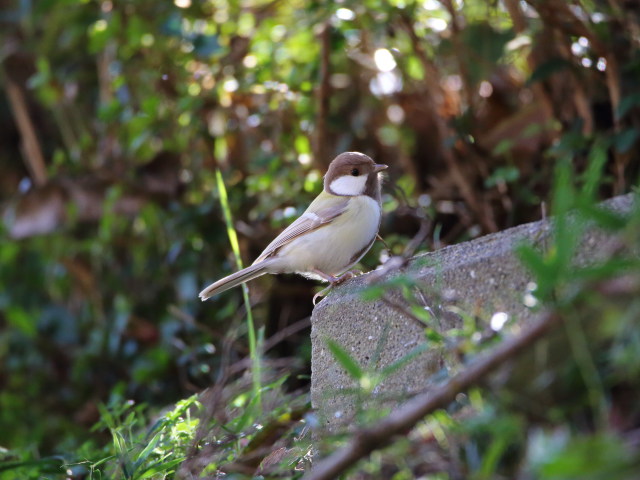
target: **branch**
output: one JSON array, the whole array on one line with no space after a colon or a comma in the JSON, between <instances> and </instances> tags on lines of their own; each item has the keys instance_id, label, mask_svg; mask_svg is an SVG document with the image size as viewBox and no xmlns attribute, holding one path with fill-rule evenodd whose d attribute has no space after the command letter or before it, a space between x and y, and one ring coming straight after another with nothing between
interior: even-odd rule
<instances>
[{"instance_id":1,"label":"branch","mask_svg":"<svg viewBox=\"0 0 640 480\"><path fill-rule=\"evenodd\" d=\"M525 17L520 7L518 0L505 0L504 4L508 12L513 24L514 31L518 34L523 33L527 27L527 22Z\"/></svg>"},{"instance_id":2,"label":"branch","mask_svg":"<svg viewBox=\"0 0 640 480\"><path fill-rule=\"evenodd\" d=\"M428 101L433 108L435 113L437 111L437 107L441 105L445 94L440 83L440 76L438 68L427 54L418 35L415 30L411 17L405 14L399 14L400 26L404 29L409 37L413 50L421 63L424 71L424 81L427 87Z\"/></svg>"},{"instance_id":3,"label":"branch","mask_svg":"<svg viewBox=\"0 0 640 480\"><path fill-rule=\"evenodd\" d=\"M510 359L518 355L544 336L547 332L561 323L560 315L549 313L516 336L506 340L490 352L473 361L469 366L444 384L428 392L415 397L393 412L374 427L366 428L356 432L348 444L317 464L302 480L329 480L337 478L358 461L377 449L383 448L391 443L395 436L404 434L428 414L445 407L453 401L458 394L477 384L490 373Z\"/></svg>"},{"instance_id":4,"label":"branch","mask_svg":"<svg viewBox=\"0 0 640 480\"><path fill-rule=\"evenodd\" d=\"M451 19L451 40L454 47L458 54L454 56L463 81L463 88L468 108L473 112L474 102L474 92L473 92L468 60L462 57L465 48L460 36L462 29L461 22L452 0L441 0L449 14Z\"/></svg>"},{"instance_id":5,"label":"branch","mask_svg":"<svg viewBox=\"0 0 640 480\"><path fill-rule=\"evenodd\" d=\"M618 61L619 52L613 45L605 43L588 23L577 16L568 3L536 0L525 0L536 9L542 20L550 25L554 26L565 34L567 38L571 35L584 37L588 39L591 49L597 56L605 58L607 62L605 73L606 84L610 100L615 132L619 133L623 127L617 114L621 98L620 67ZM620 153L615 150L613 151L616 180L614 184L614 190L619 194L624 191L627 181L625 177L625 170L630 158L629 153ZM582 104L576 101L576 105L582 117L587 113L591 117L590 104L586 97L586 93L575 92L582 98ZM611 1L614 11L623 24L625 16L620 10L616 10L617 2ZM580 84L576 79L576 84Z\"/></svg>"},{"instance_id":6,"label":"branch","mask_svg":"<svg viewBox=\"0 0 640 480\"><path fill-rule=\"evenodd\" d=\"M327 154L327 119L329 112L329 106L331 93L330 74L331 33L331 27L328 21L324 26L320 36L321 47L320 76L320 83L317 92L318 110L315 141L314 144L314 164L326 166L328 161Z\"/></svg>"},{"instance_id":7,"label":"branch","mask_svg":"<svg viewBox=\"0 0 640 480\"><path fill-rule=\"evenodd\" d=\"M405 316L414 322L418 326L423 329L428 326L425 322L415 315L407 308L391 299L387 294L380 296L380 301L381 301L388 306L401 315Z\"/></svg>"}]
</instances>

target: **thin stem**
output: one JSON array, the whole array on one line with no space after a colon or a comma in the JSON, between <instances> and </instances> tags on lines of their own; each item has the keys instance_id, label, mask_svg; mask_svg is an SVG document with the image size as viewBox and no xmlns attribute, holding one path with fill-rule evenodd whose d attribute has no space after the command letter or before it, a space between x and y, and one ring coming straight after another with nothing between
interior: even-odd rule
<instances>
[{"instance_id":1,"label":"thin stem","mask_svg":"<svg viewBox=\"0 0 640 480\"><path fill-rule=\"evenodd\" d=\"M255 404L261 409L261 365L255 328L247 285L242 284L243 298L247 315L247 326L249 341L249 347L252 366L252 379L253 395L256 400ZM239 270L243 268L238 239L236 231L234 227L228 201L228 196L221 172L218 168L216 171L216 181L220 198L220 202L224 216L229 239L235 258L237 269Z\"/></svg>"}]
</instances>

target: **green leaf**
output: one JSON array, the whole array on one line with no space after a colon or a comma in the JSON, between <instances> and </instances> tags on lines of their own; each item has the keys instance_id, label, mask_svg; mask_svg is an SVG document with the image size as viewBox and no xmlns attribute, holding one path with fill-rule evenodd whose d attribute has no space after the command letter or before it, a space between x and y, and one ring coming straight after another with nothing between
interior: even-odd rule
<instances>
[{"instance_id":1,"label":"green leaf","mask_svg":"<svg viewBox=\"0 0 640 480\"><path fill-rule=\"evenodd\" d=\"M365 373L355 360L350 356L346 350L333 340L327 338L325 341L330 351L338 362L347 372L353 379L360 380Z\"/></svg>"},{"instance_id":2,"label":"green leaf","mask_svg":"<svg viewBox=\"0 0 640 480\"><path fill-rule=\"evenodd\" d=\"M36 336L37 330L35 323L35 319L19 306L15 305L11 305L6 308L4 312L7 323L14 328L18 329L27 336L32 338Z\"/></svg>"},{"instance_id":3,"label":"green leaf","mask_svg":"<svg viewBox=\"0 0 640 480\"><path fill-rule=\"evenodd\" d=\"M534 83L545 80L556 73L571 67L571 63L563 58L557 57L551 59L548 61L543 63L536 68L527 81L525 85L529 86Z\"/></svg>"},{"instance_id":4,"label":"green leaf","mask_svg":"<svg viewBox=\"0 0 640 480\"><path fill-rule=\"evenodd\" d=\"M307 154L311 152L311 148L309 140L307 136L303 135L298 135L295 139L295 147L298 153L304 154L306 153Z\"/></svg>"},{"instance_id":5,"label":"green leaf","mask_svg":"<svg viewBox=\"0 0 640 480\"><path fill-rule=\"evenodd\" d=\"M492 153L493 155L498 156L509 153L512 148L514 147L515 143L514 139L510 138L503 139L493 148Z\"/></svg>"},{"instance_id":6,"label":"green leaf","mask_svg":"<svg viewBox=\"0 0 640 480\"><path fill-rule=\"evenodd\" d=\"M579 209L585 217L594 222L600 227L609 230L615 231L620 230L628 224L628 217L612 211L606 208L591 203L584 205L580 205Z\"/></svg>"},{"instance_id":7,"label":"green leaf","mask_svg":"<svg viewBox=\"0 0 640 480\"><path fill-rule=\"evenodd\" d=\"M496 474L499 465L499 461L510 444L512 444L512 440L506 436L500 436L496 435L491 442L486 452L484 453L480 470L483 476L482 478L491 478Z\"/></svg>"},{"instance_id":8,"label":"green leaf","mask_svg":"<svg viewBox=\"0 0 640 480\"><path fill-rule=\"evenodd\" d=\"M256 421L261 409L260 410L261 395L255 395L253 393L247 405L242 408L242 414L228 422L225 427L227 429L232 433L237 434L241 432Z\"/></svg>"},{"instance_id":9,"label":"green leaf","mask_svg":"<svg viewBox=\"0 0 640 480\"><path fill-rule=\"evenodd\" d=\"M553 215L559 217L567 213L574 206L575 190L573 184L573 172L569 158L562 158L558 163L555 169L554 174L555 178L553 196Z\"/></svg>"},{"instance_id":10,"label":"green leaf","mask_svg":"<svg viewBox=\"0 0 640 480\"><path fill-rule=\"evenodd\" d=\"M366 301L371 301L379 299L386 293L394 289L409 288L413 287L418 283L415 279L409 275L399 275L390 279L367 287L360 291L361 298Z\"/></svg>"},{"instance_id":11,"label":"green leaf","mask_svg":"<svg viewBox=\"0 0 640 480\"><path fill-rule=\"evenodd\" d=\"M378 299L382 297L386 290L383 285L372 285L362 290L360 293L361 298L365 301L373 301Z\"/></svg>"},{"instance_id":12,"label":"green leaf","mask_svg":"<svg viewBox=\"0 0 640 480\"><path fill-rule=\"evenodd\" d=\"M640 131L634 128L630 128L621 132L615 136L614 141L614 145L616 149L619 153L626 153L633 147L637 140L640 135Z\"/></svg>"},{"instance_id":13,"label":"green leaf","mask_svg":"<svg viewBox=\"0 0 640 480\"><path fill-rule=\"evenodd\" d=\"M530 245L523 245L516 247L516 253L522 262L533 274L538 282L545 281L549 272L547 266L541 253Z\"/></svg>"},{"instance_id":14,"label":"green leaf","mask_svg":"<svg viewBox=\"0 0 640 480\"><path fill-rule=\"evenodd\" d=\"M137 458L132 467L134 472L142 465L153 452L158 445L161 439L163 438L164 432L160 431L154 435L152 439L140 453Z\"/></svg>"},{"instance_id":15,"label":"green leaf","mask_svg":"<svg viewBox=\"0 0 640 480\"><path fill-rule=\"evenodd\" d=\"M622 473L626 471L629 475L635 467L637 474L637 466L634 466L633 455L626 444L619 439L609 435L603 434L576 438L563 448L549 451L546 460L539 468L539 473L546 479L562 479L579 478L583 480L601 478L631 478Z\"/></svg>"},{"instance_id":16,"label":"green leaf","mask_svg":"<svg viewBox=\"0 0 640 480\"><path fill-rule=\"evenodd\" d=\"M14 470L29 467L37 467L41 473L52 472L63 473L62 468L65 462L63 458L58 456L53 456L34 460L16 461L0 461L0 472Z\"/></svg>"},{"instance_id":17,"label":"green leaf","mask_svg":"<svg viewBox=\"0 0 640 480\"><path fill-rule=\"evenodd\" d=\"M433 343L440 344L444 342L445 338L444 336L435 330L431 328L426 328L424 334L425 332L425 338L431 342Z\"/></svg>"},{"instance_id":18,"label":"green leaf","mask_svg":"<svg viewBox=\"0 0 640 480\"><path fill-rule=\"evenodd\" d=\"M426 324L434 320L434 316L428 308L417 304L411 304L410 309L412 314Z\"/></svg>"},{"instance_id":19,"label":"green leaf","mask_svg":"<svg viewBox=\"0 0 640 480\"><path fill-rule=\"evenodd\" d=\"M616 112L616 117L621 120L630 110L639 106L640 106L640 93L633 93L635 94L628 95L621 99Z\"/></svg>"},{"instance_id":20,"label":"green leaf","mask_svg":"<svg viewBox=\"0 0 640 480\"><path fill-rule=\"evenodd\" d=\"M499 30L494 28L487 22L477 22L468 24L460 33L463 45L463 51L458 53L466 57L467 65L470 78L474 82L478 82L489 77L495 66L496 62L504 55L506 45L514 36L513 31L509 30Z\"/></svg>"},{"instance_id":21,"label":"green leaf","mask_svg":"<svg viewBox=\"0 0 640 480\"><path fill-rule=\"evenodd\" d=\"M599 280L613 278L622 274L622 273L632 271L639 268L640 266L637 260L626 258L613 258L606 261L605 263L592 265L582 268L575 273L576 278L592 280Z\"/></svg>"},{"instance_id":22,"label":"green leaf","mask_svg":"<svg viewBox=\"0 0 640 480\"><path fill-rule=\"evenodd\" d=\"M141 480L144 479L150 478L160 473L168 474L173 472L177 466L185 460L185 457L179 457L165 462L164 460L150 466L137 478Z\"/></svg>"},{"instance_id":23,"label":"green leaf","mask_svg":"<svg viewBox=\"0 0 640 480\"><path fill-rule=\"evenodd\" d=\"M408 353L404 356L394 362L390 365L384 368L381 373L382 377L387 377L400 369L429 349L429 345L426 343L422 343L413 349Z\"/></svg>"},{"instance_id":24,"label":"green leaf","mask_svg":"<svg viewBox=\"0 0 640 480\"><path fill-rule=\"evenodd\" d=\"M602 178L603 170L608 158L608 151L609 142L599 137L591 148L588 165L584 175L584 181L581 193L581 202L594 202L598 187L602 182Z\"/></svg>"},{"instance_id":25,"label":"green leaf","mask_svg":"<svg viewBox=\"0 0 640 480\"><path fill-rule=\"evenodd\" d=\"M214 55L222 50L219 40L218 36L214 35L196 35L193 40L193 44L196 54L201 57L208 58Z\"/></svg>"},{"instance_id":26,"label":"green leaf","mask_svg":"<svg viewBox=\"0 0 640 480\"><path fill-rule=\"evenodd\" d=\"M500 183L510 183L518 180L520 176L520 172L517 167L511 166L504 167L499 167L486 179L484 183L486 188L491 188L495 186Z\"/></svg>"},{"instance_id":27,"label":"green leaf","mask_svg":"<svg viewBox=\"0 0 640 480\"><path fill-rule=\"evenodd\" d=\"M424 69L422 64L417 56L408 56L406 63L406 71L408 75L412 78L416 80L424 80Z\"/></svg>"}]
</instances>

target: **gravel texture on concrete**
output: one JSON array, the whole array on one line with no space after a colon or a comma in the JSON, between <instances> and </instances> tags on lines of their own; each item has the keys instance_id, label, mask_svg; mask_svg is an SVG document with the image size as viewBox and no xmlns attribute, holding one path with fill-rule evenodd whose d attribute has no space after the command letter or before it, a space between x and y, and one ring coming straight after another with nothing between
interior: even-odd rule
<instances>
[{"instance_id":1,"label":"gravel texture on concrete","mask_svg":"<svg viewBox=\"0 0 640 480\"><path fill-rule=\"evenodd\" d=\"M355 278L336 288L315 307L312 317L312 365L311 398L322 425L330 430L338 426L356 423L363 406L380 405L380 414L413 394L427 390L431 383L446 375L447 349L437 345L430 347L423 326L397 308L379 300L364 301L362 293L380 273L372 272ZM460 326L465 315L476 316L488 322L496 312L505 312L511 321L523 322L535 317L536 311L528 307L525 300L532 281L531 275L523 268L513 249L524 242L544 250L552 229L549 219L516 227L471 241L413 257L404 268L382 275L383 282L405 274L417 282L417 287L408 290L417 303L432 313L429 327L440 334ZM327 338L336 341L370 376L360 382L365 386L384 370L419 348L425 349L387 376L369 391L358 387L355 380L341 366L327 347ZM589 228L583 237L575 259L578 264L597 262L616 240L601 230ZM613 198L603 204L608 208L622 212L630 210L633 202L632 194ZM389 287L386 296L395 304L406 306L407 302L399 290Z\"/></svg>"}]
</instances>

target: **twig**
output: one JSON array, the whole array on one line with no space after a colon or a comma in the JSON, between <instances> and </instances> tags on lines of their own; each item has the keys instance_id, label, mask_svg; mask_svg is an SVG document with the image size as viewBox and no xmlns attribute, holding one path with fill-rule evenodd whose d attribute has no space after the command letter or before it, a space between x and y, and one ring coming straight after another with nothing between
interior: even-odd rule
<instances>
[{"instance_id":1,"label":"twig","mask_svg":"<svg viewBox=\"0 0 640 480\"><path fill-rule=\"evenodd\" d=\"M39 186L44 185L47 181L47 174L43 154L35 130L34 126L29 114L27 104L23 93L19 86L10 78L10 75L3 71L3 76L6 87L7 94L16 122L22 140L23 154L26 166L32 177L35 184Z\"/></svg>"},{"instance_id":2,"label":"twig","mask_svg":"<svg viewBox=\"0 0 640 480\"><path fill-rule=\"evenodd\" d=\"M348 444L317 464L302 480L329 480L337 478L355 463L375 450L389 445L397 435L404 434L428 414L445 407L460 393L479 383L485 376L510 359L518 355L541 338L549 331L561 323L561 318L555 313L549 313L518 335L504 341L492 351L475 360L466 368L447 382L431 391L415 397L403 406L389 415L374 427L366 428L356 432Z\"/></svg>"},{"instance_id":3,"label":"twig","mask_svg":"<svg viewBox=\"0 0 640 480\"><path fill-rule=\"evenodd\" d=\"M290 336L298 332L299 331L309 327L311 324L311 317L306 317L280 330L266 340L263 345L263 351L266 352Z\"/></svg>"},{"instance_id":4,"label":"twig","mask_svg":"<svg viewBox=\"0 0 640 480\"><path fill-rule=\"evenodd\" d=\"M306 317L277 332L262 344L263 354L270 350L278 344L299 331L309 327L311 323L311 317ZM246 356L241 359L228 366L227 371L227 376L234 375L243 371L251 366L251 359ZM284 366L292 364L292 359L286 357L283 359L278 359L267 361L265 361L270 367L275 368L282 366L279 361L284 360Z\"/></svg>"},{"instance_id":5,"label":"twig","mask_svg":"<svg viewBox=\"0 0 640 480\"><path fill-rule=\"evenodd\" d=\"M300 421L310 409L310 405L307 404L294 408L285 415L280 416L274 419L255 434L239 457L232 462L221 466L220 471L227 473L235 472L244 473L252 476L256 474L256 470L268 455L274 451L274 448L277 444L296 422Z\"/></svg>"},{"instance_id":6,"label":"twig","mask_svg":"<svg viewBox=\"0 0 640 480\"><path fill-rule=\"evenodd\" d=\"M386 242L383 237L381 237L379 233L377 234L376 235L376 239L382 242L383 245L387 252L388 256L391 256L391 250Z\"/></svg>"},{"instance_id":7,"label":"twig","mask_svg":"<svg viewBox=\"0 0 640 480\"><path fill-rule=\"evenodd\" d=\"M399 18L401 27L407 32L414 52L418 58L424 70L424 81L427 87L426 93L428 97L428 101L431 107L435 107L433 113L437 112L437 107L442 104L445 94L442 87L439 82L440 77L439 72L437 67L427 54L414 27L412 18L404 13L400 13ZM438 115L434 115L435 119L440 121L437 124L440 130L444 122ZM443 141L445 137L441 135Z\"/></svg>"},{"instance_id":8,"label":"twig","mask_svg":"<svg viewBox=\"0 0 640 480\"><path fill-rule=\"evenodd\" d=\"M202 401L206 408L205 412L202 416L200 425L189 450L189 457L195 456L202 440L208 433L208 426L222 402L223 393L229 378L243 371L251 366L251 359L247 356L236 362L230 364L231 350L234 343L230 335L224 338L221 350L222 363L218 377L212 387L203 392ZM265 352L269 350L288 337L309 326L310 322L310 316L298 321L275 334L265 341L263 348ZM192 317L173 306L171 312L188 323L201 327L207 326L196 323ZM276 368L292 364L292 359L282 359L284 364L275 361L269 362L269 366Z\"/></svg>"},{"instance_id":9,"label":"twig","mask_svg":"<svg viewBox=\"0 0 640 480\"><path fill-rule=\"evenodd\" d=\"M394 256L389 258L381 269L375 271L369 276L368 284L375 284L392 272L400 270L405 267L413 256L417 248L425 241L429 234L431 227L431 223L428 218L422 217L418 217L421 222L419 230L405 248L401 256ZM381 301L400 314L409 318L422 328L429 326L401 304L395 301L388 295L385 294L380 297ZM386 244L380 236L381 241ZM387 245L387 250L390 251Z\"/></svg>"},{"instance_id":10,"label":"twig","mask_svg":"<svg viewBox=\"0 0 640 480\"><path fill-rule=\"evenodd\" d=\"M429 218L423 217L419 217L420 221L420 227L418 231L411 240L406 246L403 252L403 256L406 260L412 257L417 249L427 238L431 229L431 222Z\"/></svg>"},{"instance_id":11,"label":"twig","mask_svg":"<svg viewBox=\"0 0 640 480\"><path fill-rule=\"evenodd\" d=\"M474 212L478 220L487 232L494 232L498 230L491 208L475 195L475 191L468 178L463 174L461 165L451 149L445 146L445 141L452 136L450 130L447 126L443 117L437 114L445 98L445 94L439 83L439 73L436 66L426 53L414 28L412 20L407 15L400 15L401 26L408 34L414 52L420 61L424 70L426 88L423 95L427 112L432 112L432 121L437 133L437 140L433 147L436 156L441 157L447 165L451 177L468 207Z\"/></svg>"},{"instance_id":12,"label":"twig","mask_svg":"<svg viewBox=\"0 0 640 480\"><path fill-rule=\"evenodd\" d=\"M383 295L379 298L383 303L402 315L407 317L416 323L419 327L424 328L429 326L425 322L415 315L408 309L402 305L394 301L387 295Z\"/></svg>"}]
</instances>

